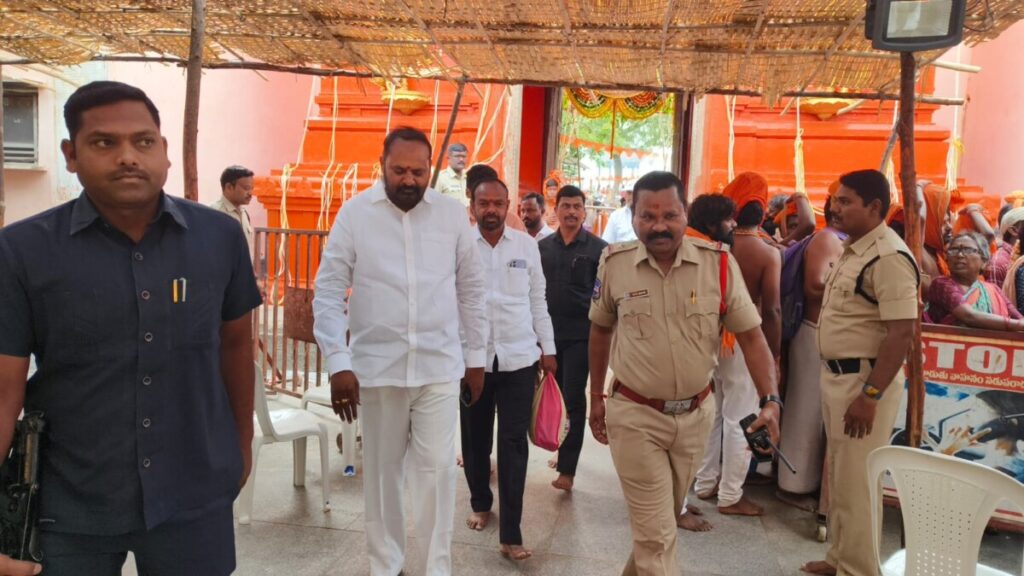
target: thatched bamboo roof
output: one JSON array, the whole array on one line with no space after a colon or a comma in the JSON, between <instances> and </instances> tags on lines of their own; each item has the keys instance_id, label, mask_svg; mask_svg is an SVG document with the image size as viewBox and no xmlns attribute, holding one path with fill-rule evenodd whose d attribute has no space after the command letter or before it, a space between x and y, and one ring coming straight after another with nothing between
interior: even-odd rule
<instances>
[{"instance_id":1,"label":"thatched bamboo roof","mask_svg":"<svg viewBox=\"0 0 1024 576\"><path fill-rule=\"evenodd\" d=\"M205 65L235 65L244 62L273 66L341 69L384 76L459 78L481 82L561 84L609 88L650 88L701 93L718 90L749 91L774 97L786 92L842 89L857 92L893 92L900 62L893 54L872 51L863 34L864 0L215 0L207 0ZM0 0L0 48L17 58L52 64L72 64L90 60L134 55L175 60L188 57L191 5L189 0ZM1024 16L1024 0L972 0L969 7L966 40L970 45L992 38ZM938 56L923 53L922 61Z\"/></svg>"}]
</instances>

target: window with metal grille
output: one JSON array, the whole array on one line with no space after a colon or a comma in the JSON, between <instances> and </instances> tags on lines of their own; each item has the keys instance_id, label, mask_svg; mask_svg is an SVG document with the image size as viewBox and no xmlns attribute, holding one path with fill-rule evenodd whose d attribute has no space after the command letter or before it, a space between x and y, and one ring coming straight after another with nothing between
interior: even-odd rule
<instances>
[{"instance_id":1,"label":"window with metal grille","mask_svg":"<svg viewBox=\"0 0 1024 576\"><path fill-rule=\"evenodd\" d=\"M24 164L35 165L38 161L38 89L30 85L16 82L3 82L3 147L5 164Z\"/></svg>"}]
</instances>

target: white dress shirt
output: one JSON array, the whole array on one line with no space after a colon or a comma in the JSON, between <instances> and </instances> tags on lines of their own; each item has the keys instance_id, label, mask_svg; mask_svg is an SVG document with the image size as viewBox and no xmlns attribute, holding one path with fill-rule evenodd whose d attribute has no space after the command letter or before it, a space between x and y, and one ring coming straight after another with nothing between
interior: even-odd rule
<instances>
[{"instance_id":1,"label":"white dress shirt","mask_svg":"<svg viewBox=\"0 0 1024 576\"><path fill-rule=\"evenodd\" d=\"M329 235L316 278L314 302L314 335L326 359L329 374L352 369L363 387L395 386L412 387L460 381L466 367L484 367L486 334L484 277L475 243L477 235L467 222L463 205L429 188L416 207L405 213L389 201L380 182L343 204ZM460 325L466 336L466 347L460 344ZM350 344L346 344L346 331L351 331ZM351 286L351 294L346 305L346 293Z\"/></svg>"},{"instance_id":2,"label":"white dress shirt","mask_svg":"<svg viewBox=\"0 0 1024 576\"><path fill-rule=\"evenodd\" d=\"M535 237L533 236L534 241L538 242L544 238L554 233L554 229L553 229L545 223L544 223L542 228L538 232Z\"/></svg>"},{"instance_id":3,"label":"white dress shirt","mask_svg":"<svg viewBox=\"0 0 1024 576\"><path fill-rule=\"evenodd\" d=\"M555 355L554 332L546 301L546 285L537 242L526 233L511 229L506 226L498 244L492 247L477 229L477 244L486 280L487 356L486 371L492 372L496 355L500 372L509 372L525 368L538 361L542 350L545 355Z\"/></svg>"},{"instance_id":4,"label":"white dress shirt","mask_svg":"<svg viewBox=\"0 0 1024 576\"><path fill-rule=\"evenodd\" d=\"M609 244L638 240L632 224L633 213L629 206L625 206L614 211L609 217L607 225L602 235L602 239Z\"/></svg>"}]
</instances>

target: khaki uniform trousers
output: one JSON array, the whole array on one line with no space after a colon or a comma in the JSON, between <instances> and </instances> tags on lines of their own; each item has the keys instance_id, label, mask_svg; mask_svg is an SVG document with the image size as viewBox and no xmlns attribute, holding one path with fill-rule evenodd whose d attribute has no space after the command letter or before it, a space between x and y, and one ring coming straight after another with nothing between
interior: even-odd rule
<instances>
[{"instance_id":1,"label":"khaki uniform trousers","mask_svg":"<svg viewBox=\"0 0 1024 576\"><path fill-rule=\"evenodd\" d=\"M823 363L821 374L822 409L827 438L827 476L830 499L828 517L830 546L825 560L837 568L837 576L879 576L872 538L869 487L866 462L870 452L889 443L904 387L902 372L898 373L877 405L875 420L870 434L860 439L854 439L844 433L844 416L849 406L862 391L863 382L869 374L870 366L863 360L860 374L835 375Z\"/></svg>"},{"instance_id":2,"label":"khaki uniform trousers","mask_svg":"<svg viewBox=\"0 0 1024 576\"><path fill-rule=\"evenodd\" d=\"M615 394L607 401L606 422L611 454L629 510L633 542L633 551L622 572L623 576L673 576L681 573L676 551L677 533L676 518L702 459L716 410L713 394L709 395L697 410L679 415L662 414L645 405L638 404Z\"/></svg>"}]
</instances>

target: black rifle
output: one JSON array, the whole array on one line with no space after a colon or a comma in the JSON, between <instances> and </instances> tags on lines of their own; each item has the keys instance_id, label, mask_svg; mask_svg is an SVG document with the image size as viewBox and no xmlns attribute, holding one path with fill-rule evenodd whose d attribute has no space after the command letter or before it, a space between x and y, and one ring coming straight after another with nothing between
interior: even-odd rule
<instances>
[{"instance_id":1,"label":"black rifle","mask_svg":"<svg viewBox=\"0 0 1024 576\"><path fill-rule=\"evenodd\" d=\"M42 559L38 538L39 485L38 480L41 435L45 427L42 412L26 413L17 423L10 451L0 468L0 553L15 559L38 562Z\"/></svg>"}]
</instances>

